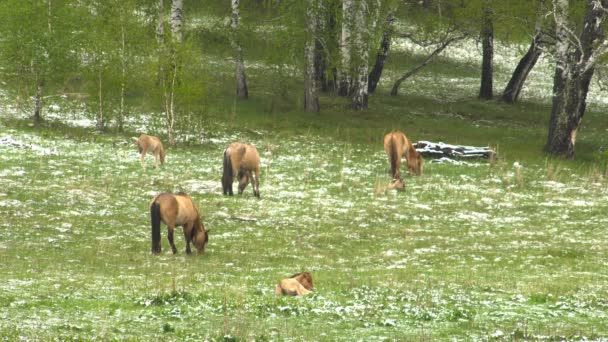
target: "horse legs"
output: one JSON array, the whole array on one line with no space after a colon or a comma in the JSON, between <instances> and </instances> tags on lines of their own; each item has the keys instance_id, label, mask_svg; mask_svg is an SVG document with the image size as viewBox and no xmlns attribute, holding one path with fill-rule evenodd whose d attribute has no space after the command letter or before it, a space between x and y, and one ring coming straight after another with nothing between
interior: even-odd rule
<instances>
[{"instance_id":1,"label":"horse legs","mask_svg":"<svg viewBox=\"0 0 608 342\"><path fill-rule=\"evenodd\" d=\"M251 174L252 178L252 185L255 198L256 197L260 198L259 183L259 170L255 170L254 173ZM254 176L255 173L255 178Z\"/></svg>"},{"instance_id":2,"label":"horse legs","mask_svg":"<svg viewBox=\"0 0 608 342\"><path fill-rule=\"evenodd\" d=\"M143 169L144 167L145 169L145 158L146 150L144 149L142 149L140 153L140 163Z\"/></svg>"},{"instance_id":3,"label":"horse legs","mask_svg":"<svg viewBox=\"0 0 608 342\"><path fill-rule=\"evenodd\" d=\"M158 168L161 164L160 159L161 155L160 146L159 146L153 151L155 158L155 168Z\"/></svg>"},{"instance_id":4,"label":"horse legs","mask_svg":"<svg viewBox=\"0 0 608 342\"><path fill-rule=\"evenodd\" d=\"M192 238L192 236L193 224L185 224L181 227L183 227L184 237L185 235L186 247L186 252L187 254L191 254L192 253L191 250L190 245Z\"/></svg>"},{"instance_id":5,"label":"horse legs","mask_svg":"<svg viewBox=\"0 0 608 342\"><path fill-rule=\"evenodd\" d=\"M168 239L172 249L174 255L175 254L177 253L176 245L175 247L174 240L174 234L175 226L171 226L167 225L168 233Z\"/></svg>"}]
</instances>

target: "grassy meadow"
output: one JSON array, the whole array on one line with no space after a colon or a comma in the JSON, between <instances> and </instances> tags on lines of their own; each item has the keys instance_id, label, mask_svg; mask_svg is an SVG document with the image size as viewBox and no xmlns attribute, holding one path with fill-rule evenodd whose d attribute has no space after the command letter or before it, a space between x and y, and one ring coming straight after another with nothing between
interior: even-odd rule
<instances>
[{"instance_id":1,"label":"grassy meadow","mask_svg":"<svg viewBox=\"0 0 608 342\"><path fill-rule=\"evenodd\" d=\"M370 98L370 109L359 113L348 110L346 100L328 96L321 98L322 114L299 112L300 97L278 93L283 86L294 94L302 92L299 80L272 83L267 70L256 64L248 68L252 99L238 102L229 94L232 89L231 64L220 65L217 87L222 90L208 106L202 131L184 133L177 145L169 148L165 167L141 168L132 138L145 131L165 137L159 125L133 114L126 133L95 133L92 126L76 127L70 122L86 114L68 114L62 104L58 114L37 127L0 105L0 300L0 340L261 340L427 341L446 340L608 340L608 191L606 175L606 109L599 101L591 102L579 137L576 161L551 159L542 153L550 108L548 99L535 89L551 89L548 69L535 70L525 94L536 94L511 107L497 101L476 101L477 66L462 60L442 58L403 86L398 97L387 95L393 80L417 59L395 49L379 91ZM403 129L412 139L491 147L499 151L499 160L446 164L427 162L422 177L407 177L405 192L388 191L388 166L381 142L383 134L393 129ZM198 204L211 237L204 256L187 256L181 230L176 231L177 255L172 255L163 230L162 255L150 255L149 200L160 191L186 191ZM222 196L220 183L223 149L234 139L255 143L262 157L261 199L254 198L250 186L242 196ZM314 293L304 297L276 297L273 286L281 279L299 271L310 271L316 284ZM511 66L497 65L497 87L503 87Z\"/></svg>"}]
</instances>

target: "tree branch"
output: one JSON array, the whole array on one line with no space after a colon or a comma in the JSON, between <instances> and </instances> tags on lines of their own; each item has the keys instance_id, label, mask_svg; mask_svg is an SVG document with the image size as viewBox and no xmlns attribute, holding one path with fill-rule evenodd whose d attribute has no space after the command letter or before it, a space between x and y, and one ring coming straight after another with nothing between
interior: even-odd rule
<instances>
[{"instance_id":1,"label":"tree branch","mask_svg":"<svg viewBox=\"0 0 608 342\"><path fill-rule=\"evenodd\" d=\"M464 32L463 34L456 36L451 37L444 41L429 55L422 61L422 63L408 71L401 77L396 81L391 91L391 96L396 96L401 83L418 72L423 68L430 63L432 59L440 53L452 43L456 41L462 40L468 37Z\"/></svg>"}]
</instances>

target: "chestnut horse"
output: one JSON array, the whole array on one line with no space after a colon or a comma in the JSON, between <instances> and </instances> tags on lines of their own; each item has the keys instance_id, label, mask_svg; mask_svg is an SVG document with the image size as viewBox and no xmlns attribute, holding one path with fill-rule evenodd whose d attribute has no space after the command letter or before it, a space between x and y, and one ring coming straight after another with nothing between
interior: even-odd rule
<instances>
[{"instance_id":1,"label":"chestnut horse","mask_svg":"<svg viewBox=\"0 0 608 342\"><path fill-rule=\"evenodd\" d=\"M303 272L292 275L290 278L283 279L276 285L275 290L276 295L290 295L294 296L299 295L305 295L309 293L313 290L313 283L312 278L309 272Z\"/></svg>"},{"instance_id":2,"label":"chestnut horse","mask_svg":"<svg viewBox=\"0 0 608 342\"><path fill-rule=\"evenodd\" d=\"M239 143L237 142L229 145L224 152L223 163L223 171L222 180L223 194L233 195L232 185L235 175L239 182L238 193L242 194L247 185L251 182L253 189L254 196L260 198L259 186L260 158L256 147L250 144Z\"/></svg>"},{"instance_id":3,"label":"chestnut horse","mask_svg":"<svg viewBox=\"0 0 608 342\"><path fill-rule=\"evenodd\" d=\"M385 135L384 140L384 149L388 155L388 159L391 169L391 176L395 179L401 179L400 169L402 156L405 155L407 159L407 163L410 175L421 175L423 167L423 160L421 154L417 152L405 134L399 131L395 131Z\"/></svg>"},{"instance_id":4,"label":"chestnut horse","mask_svg":"<svg viewBox=\"0 0 608 342\"><path fill-rule=\"evenodd\" d=\"M176 226L182 225L186 243L186 253L191 255L190 243L192 242L199 254L202 254L208 241L208 232L201 221L199 212L191 198L183 192L176 193L178 194L162 193L153 198L150 205L150 209L152 232L152 254L160 254L161 250L161 236L160 227L161 221L167 226L168 232L168 239L174 255L178 252L174 243L174 231Z\"/></svg>"},{"instance_id":5,"label":"chestnut horse","mask_svg":"<svg viewBox=\"0 0 608 342\"><path fill-rule=\"evenodd\" d=\"M140 163L143 169L145 166L145 155L149 152L154 155L155 159L155 167L157 167L164 164L166 152L161 141L158 137L153 136L144 134L141 134L139 138L135 141L138 148L140 155Z\"/></svg>"}]
</instances>

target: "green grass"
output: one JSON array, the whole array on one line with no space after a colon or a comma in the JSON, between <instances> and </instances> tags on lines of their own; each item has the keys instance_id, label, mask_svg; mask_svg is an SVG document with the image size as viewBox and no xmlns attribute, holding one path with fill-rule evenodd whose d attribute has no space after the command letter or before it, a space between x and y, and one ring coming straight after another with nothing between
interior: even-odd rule
<instances>
[{"instance_id":1,"label":"green grass","mask_svg":"<svg viewBox=\"0 0 608 342\"><path fill-rule=\"evenodd\" d=\"M19 118L0 118L0 139L8 136L33 148L0 147L0 339L5 340L331 340L522 340L607 339L608 304L606 267L608 194L606 176L605 132L608 127L602 106L590 104L577 143L577 158L570 162L543 155L550 104L528 100L512 105L475 99L476 67L468 63L441 58L403 86L397 97L388 95L393 80L421 58L396 51L389 60L385 76L367 111L351 111L346 99L324 94L321 99L322 113L303 113L300 71L262 68L266 52L256 50L248 73L252 98L247 101L234 100L231 63L213 65L213 94L190 138L169 149L165 167L141 169L132 138L143 124L155 134L159 123L130 123L127 133L98 133L51 120L37 126ZM426 163L424 176L406 179L406 192L387 191L388 167L381 143L383 135L391 129L402 129L411 139L492 147L500 153L498 161L456 165ZM200 207L205 225L211 229L208 248L203 256L187 256L181 231L176 232L177 255L171 255L167 240L163 236L161 256L151 256L148 203L160 191L187 191ZM262 154L261 200L254 199L250 187L243 196L222 197L220 179L222 151L232 139L254 142ZM313 273L315 294L300 298L274 296L274 285L282 278L303 270ZM229 56L221 32L202 36L220 61ZM503 80L508 68L500 65L498 79Z\"/></svg>"},{"instance_id":2,"label":"green grass","mask_svg":"<svg viewBox=\"0 0 608 342\"><path fill-rule=\"evenodd\" d=\"M30 127L17 121L5 121L1 135L54 151L48 156L36 150L1 146L1 187L0 276L3 282L0 294L0 335L5 339L36 339L283 340L480 339L595 338L608 336L605 324L608 302L605 285L606 183L603 173L577 163L546 159L536 151L514 159L514 146L499 145L503 158L496 163L462 166L427 163L423 177L408 178L405 193L382 190L388 180L386 161L378 137L393 124L372 110L340 122L338 113L316 114L319 122L303 126L311 114L291 115L285 120L260 119L255 126L254 107L239 103L238 124L246 123L240 132L229 128L213 133L219 141L170 148L165 168L142 170L128 135L87 135L87 129L70 129L54 124L49 127ZM162 256L150 255L148 202L158 191L187 191L200 206L211 241L204 256L185 256L183 236L177 232L178 255L172 256L164 236ZM257 143L263 157L261 200L255 200L249 187L243 196L227 197L220 195L221 150L236 132L237 138ZM468 116L441 120L404 114L400 118L427 139L444 136L451 143L459 132L471 133L457 142L477 144L495 134L499 140L521 132L518 119L506 119L502 136L494 128L476 135ZM303 270L312 272L316 289L313 295L301 298L275 297L273 289L278 279ZM517 160L524 166L520 170L511 164ZM466 100L461 106L475 106Z\"/></svg>"}]
</instances>

